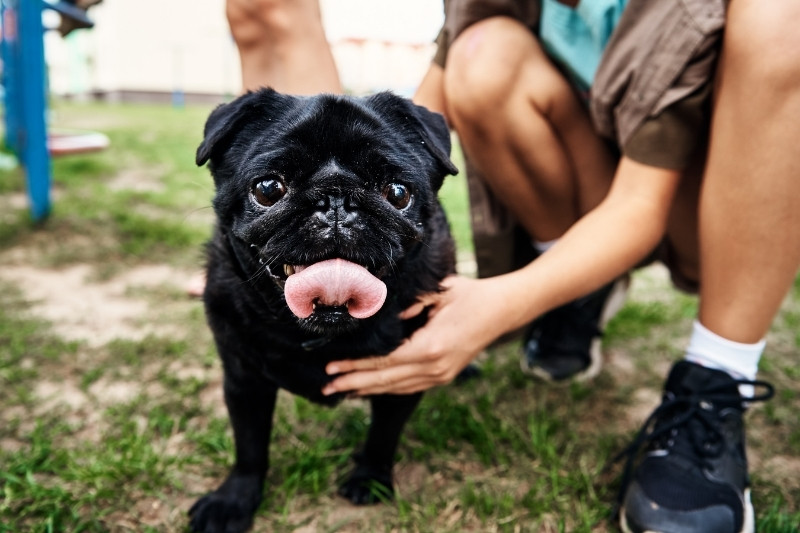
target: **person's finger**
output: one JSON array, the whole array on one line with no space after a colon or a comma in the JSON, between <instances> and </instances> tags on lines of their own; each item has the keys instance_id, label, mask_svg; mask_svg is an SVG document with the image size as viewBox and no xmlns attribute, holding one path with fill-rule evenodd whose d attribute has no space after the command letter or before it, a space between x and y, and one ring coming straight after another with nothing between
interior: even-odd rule
<instances>
[{"instance_id":1,"label":"person's finger","mask_svg":"<svg viewBox=\"0 0 800 533\"><path fill-rule=\"evenodd\" d=\"M428 390L438 384L416 379L393 384L391 388L379 387L366 388L353 393L353 397L366 397L384 394L400 395L411 394Z\"/></svg>"},{"instance_id":2,"label":"person's finger","mask_svg":"<svg viewBox=\"0 0 800 533\"><path fill-rule=\"evenodd\" d=\"M444 385L445 383L435 379L417 374L413 374L404 379L397 381L383 381L372 379L369 380L370 384L355 390L340 392L348 392L353 396L359 397L368 396L379 394L409 394L426 390L436 386Z\"/></svg>"},{"instance_id":3,"label":"person's finger","mask_svg":"<svg viewBox=\"0 0 800 533\"><path fill-rule=\"evenodd\" d=\"M419 330L409 339L405 341L389 355L369 357L357 359L345 359L331 362L326 365L325 370L328 375L332 375L348 373L358 371L375 370L411 364L420 365L430 360L430 357L420 356L419 348L415 346L420 343L425 344L424 337L419 336L424 334L423 330Z\"/></svg>"},{"instance_id":4,"label":"person's finger","mask_svg":"<svg viewBox=\"0 0 800 533\"><path fill-rule=\"evenodd\" d=\"M415 303L399 314L399 317L404 320L417 316L426 308L435 306L441 302L442 297L442 293L427 293L420 296Z\"/></svg>"},{"instance_id":5,"label":"person's finger","mask_svg":"<svg viewBox=\"0 0 800 533\"><path fill-rule=\"evenodd\" d=\"M417 301L404 311L400 313L399 317L404 320L417 316L426 308L430 307L434 308L441 305L446 295L446 291L454 284L458 282L458 277L453 275L446 278L440 283L441 291L438 292L426 293L418 297ZM435 313L435 309L431 314L431 316Z\"/></svg>"},{"instance_id":6,"label":"person's finger","mask_svg":"<svg viewBox=\"0 0 800 533\"><path fill-rule=\"evenodd\" d=\"M409 383L419 385L422 389L421 384L425 381L420 375L420 369L418 365L403 365L375 370L366 370L341 375L325 386L322 391L325 396L338 392L352 392L358 395L364 395L384 393L390 390L394 393L407 393ZM396 387L402 385L401 390Z\"/></svg>"},{"instance_id":7,"label":"person's finger","mask_svg":"<svg viewBox=\"0 0 800 533\"><path fill-rule=\"evenodd\" d=\"M421 301L412 305L403 311L399 315L400 320L406 320L414 317L419 315L429 305Z\"/></svg>"},{"instance_id":8,"label":"person's finger","mask_svg":"<svg viewBox=\"0 0 800 533\"><path fill-rule=\"evenodd\" d=\"M349 359L331 362L327 364L325 370L328 375L342 374L357 371L362 371L382 369L392 365L395 361L389 356L377 356L358 359Z\"/></svg>"}]
</instances>

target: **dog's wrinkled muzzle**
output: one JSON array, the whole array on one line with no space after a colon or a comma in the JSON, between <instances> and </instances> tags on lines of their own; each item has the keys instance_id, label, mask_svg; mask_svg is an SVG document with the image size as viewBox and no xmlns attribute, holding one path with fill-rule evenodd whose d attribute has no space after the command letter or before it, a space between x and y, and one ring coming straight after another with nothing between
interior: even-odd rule
<instances>
[{"instance_id":1,"label":"dog's wrinkled muzzle","mask_svg":"<svg viewBox=\"0 0 800 533\"><path fill-rule=\"evenodd\" d=\"M346 306L348 312L352 317L360 319L367 318L378 312L385 301L387 292L386 285L362 266L342 259L332 259L306 266L295 266L295 273L289 276L286 282L284 291L287 304L291 311L300 318L306 318L312 315L317 305L336 307Z\"/></svg>"}]
</instances>

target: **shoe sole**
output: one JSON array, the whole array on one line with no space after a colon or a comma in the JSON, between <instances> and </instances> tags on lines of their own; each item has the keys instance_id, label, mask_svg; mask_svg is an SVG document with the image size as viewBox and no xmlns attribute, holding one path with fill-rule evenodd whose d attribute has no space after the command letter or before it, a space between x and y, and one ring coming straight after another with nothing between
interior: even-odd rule
<instances>
[{"instance_id":1,"label":"shoe sole","mask_svg":"<svg viewBox=\"0 0 800 533\"><path fill-rule=\"evenodd\" d=\"M526 374L551 384L567 386L571 383L588 381L596 377L601 371L603 366L602 337L597 337L592 340L590 348L590 364L587 368L568 379L560 380L554 380L549 374L537 367L529 367L524 352L520 362L521 370ZM615 282L603 308L598 324L601 331L603 331L608 322L621 310L625 303L630 283L630 275L625 275Z\"/></svg>"},{"instance_id":2,"label":"shoe sole","mask_svg":"<svg viewBox=\"0 0 800 533\"><path fill-rule=\"evenodd\" d=\"M750 489L745 489L743 496L744 496L744 515L742 528L739 533L755 533L755 526L754 509L751 500ZM627 523L625 506L623 506L620 511L620 526L623 533L663 533L655 530L646 530L639 532L631 530Z\"/></svg>"}]
</instances>

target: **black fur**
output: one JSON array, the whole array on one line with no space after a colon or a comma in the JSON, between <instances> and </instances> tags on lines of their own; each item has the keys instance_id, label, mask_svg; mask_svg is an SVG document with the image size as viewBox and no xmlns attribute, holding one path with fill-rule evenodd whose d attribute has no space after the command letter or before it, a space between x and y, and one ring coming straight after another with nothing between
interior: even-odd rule
<instances>
[{"instance_id":1,"label":"black fur","mask_svg":"<svg viewBox=\"0 0 800 533\"><path fill-rule=\"evenodd\" d=\"M223 365L225 398L234 432L237 462L221 487L197 501L190 511L193 531L246 531L261 500L266 471L273 410L279 387L323 404L335 405L342 395L323 396L320 389L332 379L323 369L332 360L388 354L425 321L425 317L403 322L397 316L421 294L438 290L441 279L454 271L454 245L436 194L445 175L457 172L449 159L449 132L442 117L388 92L362 98L329 95L293 97L265 89L243 96L214 110L206 123L204 139L197 152L197 165L208 163L217 189L214 206L218 221L208 249L207 283L204 298L208 318ZM323 309L302 320L289 311L283 295L283 264L304 265L339 257L366 267L388 285L386 304L374 316L358 320L337 308ZM357 505L377 501L373 488L376 483L391 497L393 459L401 430L422 395L371 397L372 421L364 448L356 456L356 467L338 492ZM253 184L272 177L285 184L286 194L268 208L254 201ZM381 193L388 183L400 183L413 190L412 202L402 210L392 206Z\"/></svg>"}]
</instances>

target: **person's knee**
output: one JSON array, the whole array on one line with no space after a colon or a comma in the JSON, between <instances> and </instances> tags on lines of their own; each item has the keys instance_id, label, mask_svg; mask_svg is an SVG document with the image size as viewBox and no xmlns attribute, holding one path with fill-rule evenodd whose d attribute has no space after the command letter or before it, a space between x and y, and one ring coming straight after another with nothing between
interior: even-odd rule
<instances>
[{"instance_id":1,"label":"person's knee","mask_svg":"<svg viewBox=\"0 0 800 533\"><path fill-rule=\"evenodd\" d=\"M795 25L800 18L800 4L795 0L778 0L767 2L756 0L740 0L731 4L726 32L726 52L732 60L737 60L749 75L757 76L765 88L782 89L790 87L796 91L800 80L800 36Z\"/></svg>"},{"instance_id":2,"label":"person's knee","mask_svg":"<svg viewBox=\"0 0 800 533\"><path fill-rule=\"evenodd\" d=\"M448 114L463 127L476 127L485 129L491 125L503 127L498 118L499 111L507 108L507 104L514 99L523 98L532 105L531 110L546 114L546 110L558 96L556 92L559 85L553 83L554 68L529 29L515 20L507 17L493 17L474 24L465 30L451 45L447 58L444 88Z\"/></svg>"},{"instance_id":3,"label":"person's knee","mask_svg":"<svg viewBox=\"0 0 800 533\"><path fill-rule=\"evenodd\" d=\"M266 41L276 41L289 34L293 28L303 22L300 18L306 16L298 4L306 4L306 1L300 2L293 0L226 0L226 16L234 38L240 47L259 46Z\"/></svg>"},{"instance_id":4,"label":"person's knee","mask_svg":"<svg viewBox=\"0 0 800 533\"><path fill-rule=\"evenodd\" d=\"M466 29L452 44L448 53L445 71L445 94L449 112L466 119L486 117L486 113L497 109L513 90L519 79L520 66L524 58L521 47L515 46L515 42L532 39L529 30L514 20L504 17L495 17L478 22Z\"/></svg>"}]
</instances>

